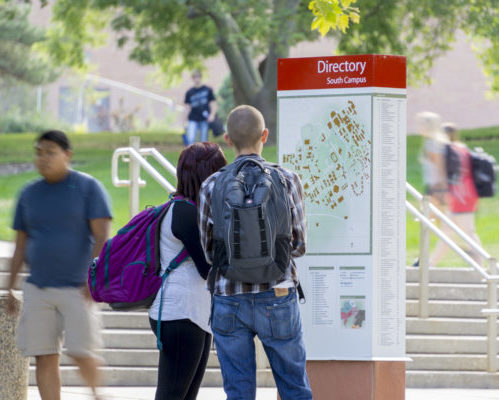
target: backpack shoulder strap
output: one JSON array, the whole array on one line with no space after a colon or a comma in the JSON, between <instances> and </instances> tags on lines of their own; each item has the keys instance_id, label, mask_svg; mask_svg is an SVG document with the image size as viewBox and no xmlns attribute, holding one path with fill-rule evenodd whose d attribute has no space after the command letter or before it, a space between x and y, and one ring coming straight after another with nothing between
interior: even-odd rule
<instances>
[{"instance_id":1,"label":"backpack shoulder strap","mask_svg":"<svg viewBox=\"0 0 499 400\"><path fill-rule=\"evenodd\" d=\"M162 350L163 346L161 340L161 321L163 300L164 288L164 284L167 277L172 271L180 266L189 256L185 247L185 245L181 250L170 262L170 263L161 277L162 278L162 282L160 290L160 299L158 315L156 332L157 342L157 346L158 350Z\"/></svg>"},{"instance_id":2,"label":"backpack shoulder strap","mask_svg":"<svg viewBox=\"0 0 499 400\"><path fill-rule=\"evenodd\" d=\"M280 165L278 164L265 162L264 164L266 169L267 167L271 172L270 176L277 176L279 180L282 184L286 191L287 187L288 189L288 184L280 168Z\"/></svg>"},{"instance_id":3,"label":"backpack shoulder strap","mask_svg":"<svg viewBox=\"0 0 499 400\"><path fill-rule=\"evenodd\" d=\"M176 202L182 202L190 204L197 207L197 204L193 201L189 199L179 195L175 196L174 197L172 193L168 202L163 205L161 212L158 217L158 223L155 235L154 252L155 250L155 272L158 276L161 270L159 248L159 244L161 228L161 223L163 219L166 215L172 204ZM189 256L186 250L184 248L186 254L184 258L179 261L181 262ZM178 256L174 258L178 260Z\"/></svg>"},{"instance_id":4,"label":"backpack shoulder strap","mask_svg":"<svg viewBox=\"0 0 499 400\"><path fill-rule=\"evenodd\" d=\"M236 175L240 172L243 167L249 164L253 164L257 166L263 171L264 171L265 167L264 168L264 163L259 160L256 159L251 157L247 157L237 161L237 164L235 164L235 168L234 175Z\"/></svg>"}]
</instances>

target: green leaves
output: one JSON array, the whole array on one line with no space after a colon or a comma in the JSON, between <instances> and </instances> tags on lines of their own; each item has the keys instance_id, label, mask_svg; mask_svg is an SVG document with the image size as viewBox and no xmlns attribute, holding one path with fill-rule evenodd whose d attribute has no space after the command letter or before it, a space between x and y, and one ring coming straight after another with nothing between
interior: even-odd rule
<instances>
[{"instance_id":1,"label":"green leaves","mask_svg":"<svg viewBox=\"0 0 499 400\"><path fill-rule=\"evenodd\" d=\"M310 28L313 30L319 30L322 36L326 35L331 30L339 30L344 33L349 26L350 21L358 24L360 20L359 9L351 6L357 0L311 0L308 7L312 12L315 17Z\"/></svg>"},{"instance_id":2,"label":"green leaves","mask_svg":"<svg viewBox=\"0 0 499 400\"><path fill-rule=\"evenodd\" d=\"M36 85L54 80L57 74L56 70L51 63L47 53L45 53L40 49L41 45L46 40L45 31L40 28L32 26L29 22L30 6L2 1L0 4L0 81L7 82L11 81L24 82L32 85Z\"/></svg>"}]
</instances>

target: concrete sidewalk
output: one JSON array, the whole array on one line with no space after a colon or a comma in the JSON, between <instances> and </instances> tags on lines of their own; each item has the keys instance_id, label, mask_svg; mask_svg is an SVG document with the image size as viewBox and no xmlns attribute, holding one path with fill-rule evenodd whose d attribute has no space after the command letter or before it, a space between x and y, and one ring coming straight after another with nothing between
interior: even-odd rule
<instances>
[{"instance_id":1,"label":"concrete sidewalk","mask_svg":"<svg viewBox=\"0 0 499 400\"><path fill-rule=\"evenodd\" d=\"M406 400L495 400L499 399L499 390L475 389L406 389ZM155 388L147 387L143 388L133 387L108 387L101 390L101 394L105 400L148 400L154 398ZM62 400L91 400L92 396L87 388L73 387L64 387L62 390ZM201 388L197 400L225 400L226 398L222 388ZM258 388L257 393L256 400L277 400L277 391L273 388ZM28 400L40 400L36 386L29 388Z\"/></svg>"}]
</instances>

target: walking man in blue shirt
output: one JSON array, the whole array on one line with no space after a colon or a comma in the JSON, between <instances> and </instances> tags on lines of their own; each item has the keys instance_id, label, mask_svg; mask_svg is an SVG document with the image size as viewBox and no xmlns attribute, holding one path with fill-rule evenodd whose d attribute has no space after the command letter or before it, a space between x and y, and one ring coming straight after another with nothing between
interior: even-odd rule
<instances>
[{"instance_id":1,"label":"walking man in blue shirt","mask_svg":"<svg viewBox=\"0 0 499 400\"><path fill-rule=\"evenodd\" d=\"M28 264L30 272L23 289L23 308L17 332L17 344L24 356L34 356L36 360L36 379L41 398L45 400L59 400L61 385L59 362L63 333L65 338L65 348L77 365L84 380L92 389L95 399L99 399L95 390L99 382L98 363L93 351L100 345L99 326L86 281L88 267L93 257L98 255L109 235L111 215L110 201L102 185L91 176L71 169L70 164L72 154L69 140L62 131L48 131L39 136L35 143L35 163L41 178L25 186L21 192L16 206L13 227L17 232L15 252L11 262L8 312L13 312L15 300L13 292L18 274L24 262Z\"/></svg>"}]
</instances>

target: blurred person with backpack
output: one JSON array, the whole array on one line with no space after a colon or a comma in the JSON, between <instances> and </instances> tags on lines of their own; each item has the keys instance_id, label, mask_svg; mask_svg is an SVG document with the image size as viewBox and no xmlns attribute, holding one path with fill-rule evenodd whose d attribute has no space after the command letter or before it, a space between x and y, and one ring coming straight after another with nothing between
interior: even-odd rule
<instances>
[{"instance_id":1,"label":"blurred person with backpack","mask_svg":"<svg viewBox=\"0 0 499 400\"><path fill-rule=\"evenodd\" d=\"M201 184L209 176L227 164L226 160L219 146L213 143L194 143L186 148L180 155L177 167L177 191L174 198L183 198L187 201L174 201L161 221L159 243L159 250L161 270L159 274L164 274L172 259L177 258L184 248L190 256L178 267L171 271L164 281L163 296L158 293L149 311L150 327L158 337L158 322L161 327L158 339L162 344L159 357L158 380L155 400L195 400L197 396L206 367L211 347L211 331L209 327L210 305L210 294L206 287L206 280L210 267L206 260L201 246L197 221L197 209L196 205Z\"/></svg>"},{"instance_id":2,"label":"blurred person with backpack","mask_svg":"<svg viewBox=\"0 0 499 400\"><path fill-rule=\"evenodd\" d=\"M430 196L431 201L440 208L445 208L447 199L446 196L448 190L446 166L446 145L450 142L441 129L441 120L439 115L432 112L422 112L417 115L418 126L420 135L423 137L423 142L420 160L423 170L423 182L425 186L425 193Z\"/></svg>"},{"instance_id":3,"label":"blurred person with backpack","mask_svg":"<svg viewBox=\"0 0 499 400\"><path fill-rule=\"evenodd\" d=\"M305 255L306 225L302 184L296 174L277 165L267 163L260 155L269 135L262 114L253 107L243 105L232 110L227 119L227 133L223 136L237 156L234 162L208 178L203 184L200 192L199 215L200 236L207 260L213 265L208 280L212 298L211 326L222 371L224 388L228 400L254 400L256 395L256 368L254 336L258 335L267 354L280 396L284 400L313 399L305 367L306 359L297 295L297 275L293 258Z\"/></svg>"},{"instance_id":4,"label":"blurred person with backpack","mask_svg":"<svg viewBox=\"0 0 499 400\"><path fill-rule=\"evenodd\" d=\"M420 153L419 160L422 166L424 191L434 205L444 211L447 206L447 192L448 188L447 179L446 156L447 145L449 141L441 129L441 119L439 115L435 113L426 111L417 114L416 119L419 133L423 139L422 147ZM419 256L411 266L419 267Z\"/></svg>"},{"instance_id":5,"label":"blurred person with backpack","mask_svg":"<svg viewBox=\"0 0 499 400\"><path fill-rule=\"evenodd\" d=\"M70 169L72 153L69 140L63 132L52 130L41 134L35 141L35 165L42 178L31 182L22 189L16 206L13 227L17 232L15 251L11 263L11 271L9 281L9 311L13 312L14 295L12 291L24 261L29 265L29 274L23 288L23 308L17 332L17 343L24 356L34 356L36 360L36 381L42 400L60 400L61 382L59 368L59 361L63 336L67 353L76 363L85 382L91 387L94 397L98 398L95 388L99 385L98 358L93 353L100 344L99 324L86 281L88 264L100 251L109 235L112 214L108 196L101 183L89 175Z\"/></svg>"},{"instance_id":6,"label":"blurred person with backpack","mask_svg":"<svg viewBox=\"0 0 499 400\"><path fill-rule=\"evenodd\" d=\"M459 140L459 133L455 124L450 123L446 123L442 125L443 132L448 136L450 151L454 152L458 157L458 163L456 166L451 159L453 156L448 155L447 169L448 185L447 201L449 210L449 216L451 220L479 245L481 244L475 228L475 212L478 206L479 197L475 185L473 178L472 162L470 152L467 146ZM430 256L430 265L435 266L445 255L448 252L449 248L440 238ZM472 248L469 248L469 254L477 263L481 264L482 260L480 254ZM441 228L448 236L454 236L454 232L445 225Z\"/></svg>"},{"instance_id":7,"label":"blurred person with backpack","mask_svg":"<svg viewBox=\"0 0 499 400\"><path fill-rule=\"evenodd\" d=\"M192 72L192 79L195 85L186 92L184 101L186 108L186 131L184 141L186 147L196 141L198 131L199 133L200 142L204 142L208 141L208 135L209 125L215 122L216 110L217 109L215 96L212 89L208 86L202 84L202 75L200 70L197 69Z\"/></svg>"}]
</instances>

